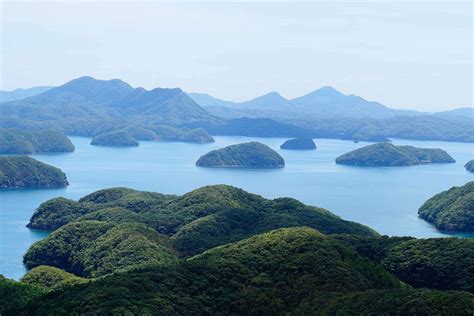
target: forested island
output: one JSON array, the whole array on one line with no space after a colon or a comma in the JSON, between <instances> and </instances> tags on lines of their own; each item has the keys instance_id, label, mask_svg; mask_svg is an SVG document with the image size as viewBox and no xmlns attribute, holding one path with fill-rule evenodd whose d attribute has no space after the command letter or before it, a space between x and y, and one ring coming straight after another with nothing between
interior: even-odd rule
<instances>
[{"instance_id":1,"label":"forested island","mask_svg":"<svg viewBox=\"0 0 474 316\"><path fill-rule=\"evenodd\" d=\"M68 182L64 173L60 169L44 163L27 156L9 156L5 157L0 157L0 189L13 188L41 188L60 187L67 186Z\"/></svg>"},{"instance_id":2,"label":"forested island","mask_svg":"<svg viewBox=\"0 0 474 316\"><path fill-rule=\"evenodd\" d=\"M464 166L466 170L470 172L474 172L474 159L469 161L464 165L466 166Z\"/></svg>"},{"instance_id":3,"label":"forested island","mask_svg":"<svg viewBox=\"0 0 474 316\"><path fill-rule=\"evenodd\" d=\"M454 163L455 161L448 153L440 149L424 148L419 148L411 146L396 146L390 143L379 143L363 147L344 154L336 158L336 163L338 164L358 166L368 167L389 166L407 166L431 163Z\"/></svg>"},{"instance_id":4,"label":"forested island","mask_svg":"<svg viewBox=\"0 0 474 316\"><path fill-rule=\"evenodd\" d=\"M54 199L43 204L31 218L30 227L54 230L49 236L31 246L25 256L25 263L31 270L18 282L0 278L0 313L5 314L62 314L113 313L152 314L158 310L168 314L199 314L205 311L211 314L271 314L292 313L296 315L345 313L368 314L435 314L442 310L448 314L467 315L474 310L474 274L471 267L474 256L474 239L442 238L421 239L381 236L368 227L341 219L325 209L309 206L290 198L266 199L231 186L217 185L203 187L181 196L168 195L122 188L100 190L78 200Z\"/></svg>"},{"instance_id":5,"label":"forested island","mask_svg":"<svg viewBox=\"0 0 474 316\"><path fill-rule=\"evenodd\" d=\"M69 152L74 151L74 146L70 140L63 134L59 132L51 130L39 131L23 131L11 129L0 129L0 154L14 154L12 155L23 154L50 153Z\"/></svg>"},{"instance_id":6,"label":"forested island","mask_svg":"<svg viewBox=\"0 0 474 316\"><path fill-rule=\"evenodd\" d=\"M418 212L419 217L433 224L439 229L444 231L459 232L474 232L474 181L471 181L460 187L453 187L448 190L435 195L424 203L420 208Z\"/></svg>"},{"instance_id":7,"label":"forested island","mask_svg":"<svg viewBox=\"0 0 474 316\"><path fill-rule=\"evenodd\" d=\"M196 163L196 166L202 167L221 168L250 168L263 169L282 168L285 164L284 159L275 151L269 147L258 142L248 142L250 143L245 143L228 146L224 148L212 151L200 157Z\"/></svg>"},{"instance_id":8,"label":"forested island","mask_svg":"<svg viewBox=\"0 0 474 316\"><path fill-rule=\"evenodd\" d=\"M292 150L312 150L316 149L316 146L314 142L311 138L294 138L296 139L291 139L284 142L280 147L281 149Z\"/></svg>"}]
</instances>

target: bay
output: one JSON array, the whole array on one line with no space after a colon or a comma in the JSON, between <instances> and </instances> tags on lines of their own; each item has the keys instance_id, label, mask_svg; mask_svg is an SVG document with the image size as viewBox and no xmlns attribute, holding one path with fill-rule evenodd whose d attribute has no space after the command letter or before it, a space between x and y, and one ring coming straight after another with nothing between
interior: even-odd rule
<instances>
[{"instance_id":1,"label":"bay","mask_svg":"<svg viewBox=\"0 0 474 316\"><path fill-rule=\"evenodd\" d=\"M365 142L355 143L348 141L328 139L315 139L318 149L313 151L298 151L280 150L279 146L287 139L279 138L217 137L214 144L197 144L166 142L141 142L139 147L127 148L115 148L91 146L89 138L70 137L76 148L74 153L47 155L35 155L34 158L62 169L67 175L70 184L67 188L42 190L32 189L6 190L0 191L0 273L9 278L18 279L27 271L22 263L22 256L31 244L47 236L47 232L31 230L25 227L34 210L44 201L59 196L76 199L100 189L119 186L165 193L182 194L205 185L216 184L230 184L269 198L286 196L295 198L305 203L326 208L343 218L365 224L386 235L411 236L419 238L449 236L438 231L431 225L417 217L417 210L425 200L435 194L454 186L462 185L474 179L474 174L467 172L462 165L474 157L474 148L473 144L423 141L394 140L394 144L444 149L457 160L456 164L435 164L406 167L376 168L364 168L336 165L335 158L343 153L370 144ZM286 165L284 169L268 170L217 169L197 168L194 162L203 154L213 149L248 141L258 141L266 144L279 152L285 159ZM458 236L473 237L465 234Z\"/></svg>"}]
</instances>

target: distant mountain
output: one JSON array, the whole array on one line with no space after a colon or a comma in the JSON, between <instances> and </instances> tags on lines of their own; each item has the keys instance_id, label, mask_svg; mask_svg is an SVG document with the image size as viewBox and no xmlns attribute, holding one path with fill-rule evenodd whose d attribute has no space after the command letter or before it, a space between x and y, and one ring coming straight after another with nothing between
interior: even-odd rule
<instances>
[{"instance_id":1,"label":"distant mountain","mask_svg":"<svg viewBox=\"0 0 474 316\"><path fill-rule=\"evenodd\" d=\"M35 87L24 89L21 88L10 91L1 91L0 89L0 102L7 102L19 100L24 99L28 97L42 93L52 88L53 87L47 86L38 86L40 87Z\"/></svg>"},{"instance_id":2,"label":"distant mountain","mask_svg":"<svg viewBox=\"0 0 474 316\"><path fill-rule=\"evenodd\" d=\"M414 111L391 109L380 103L366 100L356 95L346 95L329 86L326 86L300 97L289 100L283 97L276 92L272 92L248 101L237 103L216 99L208 95L204 98L199 94L191 94L190 96L199 104L204 107L210 107L211 111L218 113L220 111L215 107L220 106L231 108L230 113L235 113L236 110L244 112L244 116L277 118L290 115L293 116L298 115L305 118L309 115L320 118L387 118L399 115L421 115L422 113ZM268 111L278 111L274 113L268 113Z\"/></svg>"},{"instance_id":3,"label":"distant mountain","mask_svg":"<svg viewBox=\"0 0 474 316\"><path fill-rule=\"evenodd\" d=\"M434 113L435 116L445 118L450 118L454 119L459 118L465 118L470 119L473 123L474 124L474 108L465 107L463 108L459 108L451 110L439 112Z\"/></svg>"},{"instance_id":4,"label":"distant mountain","mask_svg":"<svg viewBox=\"0 0 474 316\"><path fill-rule=\"evenodd\" d=\"M178 126L182 124L196 121L217 120L190 98L180 88L170 89L157 88L149 91L143 88L134 88L127 83L119 79L107 80L98 80L91 77L80 77L60 86L22 100L0 104L0 127L4 127L24 129L37 129L52 128L61 130L68 134L85 135L94 135L96 129L102 129L106 126L111 125L116 129L132 124L139 126L158 125L162 124Z\"/></svg>"},{"instance_id":5,"label":"distant mountain","mask_svg":"<svg viewBox=\"0 0 474 316\"><path fill-rule=\"evenodd\" d=\"M238 108L251 108L263 109L286 110L292 110L293 107L291 102L276 92L272 92L245 102L238 103Z\"/></svg>"},{"instance_id":6,"label":"distant mountain","mask_svg":"<svg viewBox=\"0 0 474 316\"><path fill-rule=\"evenodd\" d=\"M198 104L203 107L220 106L230 107L236 104L235 102L222 100L211 96L211 95L204 93L187 93L187 95L191 98Z\"/></svg>"}]
</instances>

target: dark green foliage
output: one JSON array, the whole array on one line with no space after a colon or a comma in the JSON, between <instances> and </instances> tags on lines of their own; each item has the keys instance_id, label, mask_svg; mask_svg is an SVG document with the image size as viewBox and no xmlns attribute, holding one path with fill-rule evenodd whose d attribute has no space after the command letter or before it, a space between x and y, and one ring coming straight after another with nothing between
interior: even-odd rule
<instances>
[{"instance_id":1,"label":"dark green foliage","mask_svg":"<svg viewBox=\"0 0 474 316\"><path fill-rule=\"evenodd\" d=\"M408 146L396 146L390 143L377 143L377 144L366 146L344 154L336 158L336 163L339 164L352 165L368 167L373 166L406 166L427 163L454 163L455 161L451 156L441 149L419 148Z\"/></svg>"},{"instance_id":2,"label":"dark green foliage","mask_svg":"<svg viewBox=\"0 0 474 316\"><path fill-rule=\"evenodd\" d=\"M70 152L74 151L74 146L66 136L56 131L39 131L35 132L31 131L21 131L10 129L0 129L0 154L29 154L42 153L65 152Z\"/></svg>"},{"instance_id":3,"label":"dark green foliage","mask_svg":"<svg viewBox=\"0 0 474 316\"><path fill-rule=\"evenodd\" d=\"M41 204L31 217L28 227L43 230L54 230L65 224L86 214L94 212L98 210L117 207L129 210L135 212L145 212L153 210L175 197L151 192L141 191L125 188L109 188L111 189L100 190L86 196L77 201L61 198L55 198ZM91 219L98 219L105 215L97 214L89 218ZM109 214L111 216L121 216Z\"/></svg>"},{"instance_id":4,"label":"dark green foliage","mask_svg":"<svg viewBox=\"0 0 474 316\"><path fill-rule=\"evenodd\" d=\"M140 146L137 140L131 136L128 132L123 130L118 130L120 131L115 131L109 132L95 136L91 141L91 145L101 146L122 147L129 147Z\"/></svg>"},{"instance_id":5,"label":"dark green foliage","mask_svg":"<svg viewBox=\"0 0 474 316\"><path fill-rule=\"evenodd\" d=\"M442 290L460 290L474 292L474 269L474 240L470 239L452 238L415 239L411 237L372 237L349 235L332 235L332 237L347 246L351 247L361 255L381 264L389 271L398 277L404 282L415 287L425 287Z\"/></svg>"},{"instance_id":6,"label":"dark green foliage","mask_svg":"<svg viewBox=\"0 0 474 316\"><path fill-rule=\"evenodd\" d=\"M24 283L38 286L48 290L58 289L62 287L69 286L74 284L78 284L87 282L87 280L83 278L79 277L60 269L54 267L48 266L39 266L34 268L22 277L21 280Z\"/></svg>"},{"instance_id":7,"label":"dark green foliage","mask_svg":"<svg viewBox=\"0 0 474 316\"><path fill-rule=\"evenodd\" d=\"M41 204L31 217L27 227L35 229L46 230L54 230L64 225L72 220L85 214L90 211L92 206L82 204L73 200L67 199L62 197L58 197L47 201Z\"/></svg>"},{"instance_id":8,"label":"dark green foliage","mask_svg":"<svg viewBox=\"0 0 474 316\"><path fill-rule=\"evenodd\" d=\"M418 211L418 216L435 225L438 229L446 231L470 232L474 232L474 182L472 181L460 187L453 187L448 190L435 195L423 204Z\"/></svg>"},{"instance_id":9,"label":"dark green foliage","mask_svg":"<svg viewBox=\"0 0 474 316\"><path fill-rule=\"evenodd\" d=\"M291 139L284 142L280 147L281 149L294 150L312 150L316 149L316 145L315 144L311 138L294 138L296 139Z\"/></svg>"},{"instance_id":10,"label":"dark green foliage","mask_svg":"<svg viewBox=\"0 0 474 316\"><path fill-rule=\"evenodd\" d=\"M200 157L196 163L196 165L202 167L225 168L282 168L285 164L284 160L277 152L265 145L257 142L251 142L228 146L218 150L214 150Z\"/></svg>"},{"instance_id":11,"label":"dark green foliage","mask_svg":"<svg viewBox=\"0 0 474 316\"><path fill-rule=\"evenodd\" d=\"M179 197L165 195L122 188L115 188L97 191L82 198L77 202L59 198L43 203L31 218L29 227L44 229L54 229L72 221L96 220L112 223L142 223L163 234L170 236L173 246L184 255L194 254L228 242L237 241L259 233L283 227L308 226L328 234L339 233L348 233L367 236L376 236L377 233L362 225L343 220L326 210L305 205L293 199L285 198L269 200L233 187L224 185L203 187Z\"/></svg>"},{"instance_id":12,"label":"dark green foliage","mask_svg":"<svg viewBox=\"0 0 474 316\"><path fill-rule=\"evenodd\" d=\"M0 315L16 315L23 309L31 302L35 301L45 294L46 290L42 288L37 286L14 281L14 280L7 279L0 274Z\"/></svg>"},{"instance_id":13,"label":"dark green foliage","mask_svg":"<svg viewBox=\"0 0 474 316\"><path fill-rule=\"evenodd\" d=\"M37 188L60 187L67 186L68 182L64 173L60 169L36 160L27 156L10 156L6 157L0 157L0 189L5 188L26 188L30 187Z\"/></svg>"},{"instance_id":14,"label":"dark green foliage","mask_svg":"<svg viewBox=\"0 0 474 316\"><path fill-rule=\"evenodd\" d=\"M473 159L469 161L464 165L466 166L464 166L466 170L470 172L474 172L474 159Z\"/></svg>"},{"instance_id":15,"label":"dark green foliage","mask_svg":"<svg viewBox=\"0 0 474 316\"><path fill-rule=\"evenodd\" d=\"M29 313L52 315L65 312L76 314L92 313L153 314L159 311L164 314L281 314L297 307L302 299L314 291L360 291L370 289L391 289L400 287L399 281L376 265L341 246L330 238L308 228L290 228L259 235L236 243L214 249L174 266L151 267L122 274L115 274L87 284L75 286L62 291L57 291L35 302L30 308Z\"/></svg>"},{"instance_id":16,"label":"dark green foliage","mask_svg":"<svg viewBox=\"0 0 474 316\"><path fill-rule=\"evenodd\" d=\"M46 238L32 245L24 257L25 264L29 269L42 265L47 265L60 268L79 276L95 277L141 264L152 263L168 263L176 259L174 252L168 248L166 239L151 229L139 224L125 224L115 225L111 223L95 221L81 221L67 224L54 232Z\"/></svg>"},{"instance_id":17,"label":"dark green foliage","mask_svg":"<svg viewBox=\"0 0 474 316\"><path fill-rule=\"evenodd\" d=\"M340 316L357 315L395 315L399 316L406 315L431 316L449 316L453 315L462 316L471 316L474 312L474 296L465 292L443 291L438 291L423 289L416 290L405 288L407 289L383 290L371 290L362 292L344 293L338 293L316 292L309 297L304 299L300 306L289 314L290 316L303 315L336 315Z\"/></svg>"},{"instance_id":18,"label":"dark green foliage","mask_svg":"<svg viewBox=\"0 0 474 316\"><path fill-rule=\"evenodd\" d=\"M403 281L415 287L426 287L444 290L451 290L453 289L474 292L474 239L444 238L433 238L431 239L422 239L405 241L394 247L389 251L387 255L382 261L383 266L389 271L393 273Z\"/></svg>"}]
</instances>

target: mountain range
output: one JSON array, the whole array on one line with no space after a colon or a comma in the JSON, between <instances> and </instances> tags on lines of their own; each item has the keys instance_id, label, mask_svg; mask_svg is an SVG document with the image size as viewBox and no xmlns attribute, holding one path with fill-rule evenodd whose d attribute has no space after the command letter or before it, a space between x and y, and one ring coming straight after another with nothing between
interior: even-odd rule
<instances>
[{"instance_id":1,"label":"mountain range","mask_svg":"<svg viewBox=\"0 0 474 316\"><path fill-rule=\"evenodd\" d=\"M150 90L135 88L120 79L106 80L98 80L91 77L82 77L70 81L65 84L19 100L0 103L0 127L24 130L35 130L54 129L70 135L94 136L106 131L123 129L131 126L154 130L159 126L166 125L182 129L203 128L213 135L229 135L263 137L295 137L330 138L376 141L385 141L391 138L402 138L424 140L474 142L473 108L463 108L435 113L427 113L393 109L377 102L368 101L358 96L344 94L331 87L324 87L298 98L286 99L275 91L245 102L236 102L221 100L203 93L186 93L178 88L157 88ZM42 90L32 89L29 94Z\"/></svg>"},{"instance_id":2,"label":"mountain range","mask_svg":"<svg viewBox=\"0 0 474 316\"><path fill-rule=\"evenodd\" d=\"M217 120L190 98L179 88L169 89L157 88L149 91L143 88L134 88L127 83L119 79L107 80L98 80L91 77L80 77L57 87L24 99L0 104L0 126L24 129L35 129L50 128L59 129L69 134L89 135L93 134L92 130L108 124L116 124L155 125L159 124L176 125L204 120Z\"/></svg>"},{"instance_id":3,"label":"mountain range","mask_svg":"<svg viewBox=\"0 0 474 316\"><path fill-rule=\"evenodd\" d=\"M403 115L403 116L434 115L441 117L448 116L452 118L459 117L470 118L474 118L474 109L470 108L463 108L435 113L429 113L410 110L400 110L390 108L378 102L368 101L361 97L352 94L346 95L330 86L326 86L302 96L292 99L286 99L277 92L271 92L247 101L241 102L235 102L222 100L203 93L188 93L189 96L199 104L213 113L217 115L224 115L230 117L240 117L245 116L278 118L291 116L294 117L334 118L350 118L354 119L367 118L383 119ZM223 111L222 107L228 108Z\"/></svg>"}]
</instances>

